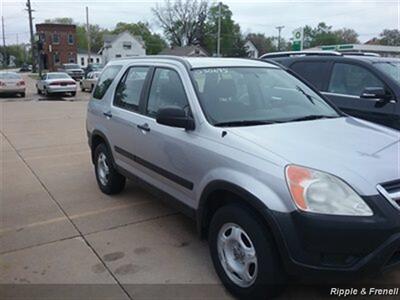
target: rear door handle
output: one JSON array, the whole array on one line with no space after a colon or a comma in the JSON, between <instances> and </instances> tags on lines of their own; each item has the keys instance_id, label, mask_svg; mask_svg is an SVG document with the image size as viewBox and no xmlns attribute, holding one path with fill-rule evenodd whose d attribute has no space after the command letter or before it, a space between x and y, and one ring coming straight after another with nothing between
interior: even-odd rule
<instances>
[{"instance_id":1,"label":"rear door handle","mask_svg":"<svg viewBox=\"0 0 400 300\"><path fill-rule=\"evenodd\" d=\"M145 124L139 125L137 125L138 128L144 131L149 132L150 130L150 128L148 124L146 122Z\"/></svg>"},{"instance_id":2,"label":"rear door handle","mask_svg":"<svg viewBox=\"0 0 400 300\"><path fill-rule=\"evenodd\" d=\"M108 119L112 118L112 116L111 112L103 112L103 115L107 117Z\"/></svg>"}]
</instances>

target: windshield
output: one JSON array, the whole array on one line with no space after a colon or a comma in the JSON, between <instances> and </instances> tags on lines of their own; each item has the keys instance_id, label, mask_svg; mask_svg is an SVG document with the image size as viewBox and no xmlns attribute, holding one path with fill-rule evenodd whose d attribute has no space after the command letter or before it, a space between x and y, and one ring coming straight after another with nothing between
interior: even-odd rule
<instances>
[{"instance_id":1,"label":"windshield","mask_svg":"<svg viewBox=\"0 0 400 300\"><path fill-rule=\"evenodd\" d=\"M71 77L65 73L53 73L51 74L47 74L47 78L50 79L68 79Z\"/></svg>"},{"instance_id":2,"label":"windshield","mask_svg":"<svg viewBox=\"0 0 400 300\"><path fill-rule=\"evenodd\" d=\"M216 126L230 123L235 126L266 124L276 122L285 122L299 120L308 120L320 118L339 117L338 113L319 96L299 80L282 69L270 68L240 67L230 68L212 68L196 69L192 71L198 93L202 106L209 121Z\"/></svg>"},{"instance_id":3,"label":"windshield","mask_svg":"<svg viewBox=\"0 0 400 300\"><path fill-rule=\"evenodd\" d=\"M15 73L8 72L6 73L0 73L0 79L21 79L21 76Z\"/></svg>"},{"instance_id":4,"label":"windshield","mask_svg":"<svg viewBox=\"0 0 400 300\"><path fill-rule=\"evenodd\" d=\"M388 75L395 80L399 82L400 82L400 60L398 61L390 61L375 63L374 65L379 69Z\"/></svg>"},{"instance_id":5,"label":"windshield","mask_svg":"<svg viewBox=\"0 0 400 300\"><path fill-rule=\"evenodd\" d=\"M63 66L65 67L63 68L68 69L80 69L80 66L77 64L67 64Z\"/></svg>"}]
</instances>

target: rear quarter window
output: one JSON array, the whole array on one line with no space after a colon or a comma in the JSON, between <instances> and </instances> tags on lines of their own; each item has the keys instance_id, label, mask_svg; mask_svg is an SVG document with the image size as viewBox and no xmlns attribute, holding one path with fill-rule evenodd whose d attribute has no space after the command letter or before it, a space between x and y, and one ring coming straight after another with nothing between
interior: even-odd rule
<instances>
[{"instance_id":1,"label":"rear quarter window","mask_svg":"<svg viewBox=\"0 0 400 300\"><path fill-rule=\"evenodd\" d=\"M329 62L295 62L290 68L299 75L314 86L318 91L324 90L328 77L329 67Z\"/></svg>"},{"instance_id":2,"label":"rear quarter window","mask_svg":"<svg viewBox=\"0 0 400 300\"><path fill-rule=\"evenodd\" d=\"M93 96L94 99L102 99L111 84L123 66L119 65L113 65L104 69L98 80L98 82L94 91Z\"/></svg>"}]
</instances>

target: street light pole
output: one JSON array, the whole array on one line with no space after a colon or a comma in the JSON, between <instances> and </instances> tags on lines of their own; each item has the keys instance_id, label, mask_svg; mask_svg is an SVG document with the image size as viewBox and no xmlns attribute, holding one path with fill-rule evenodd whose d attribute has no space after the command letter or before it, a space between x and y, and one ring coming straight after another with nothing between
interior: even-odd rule
<instances>
[{"instance_id":1,"label":"street light pole","mask_svg":"<svg viewBox=\"0 0 400 300\"><path fill-rule=\"evenodd\" d=\"M281 41L281 33L282 29L286 26L280 25L282 26L277 26L276 28L278 31L278 51L280 51Z\"/></svg>"}]
</instances>

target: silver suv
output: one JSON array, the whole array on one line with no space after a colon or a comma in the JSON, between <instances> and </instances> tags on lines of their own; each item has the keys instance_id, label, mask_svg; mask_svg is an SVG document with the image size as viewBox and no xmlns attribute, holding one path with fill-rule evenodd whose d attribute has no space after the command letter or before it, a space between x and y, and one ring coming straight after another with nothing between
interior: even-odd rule
<instances>
[{"instance_id":1,"label":"silver suv","mask_svg":"<svg viewBox=\"0 0 400 300\"><path fill-rule=\"evenodd\" d=\"M127 177L135 179L196 220L200 235L208 238L212 258L216 271L224 285L239 298L255 299L275 294L290 276L333 276L341 278L364 274L374 274L400 263L400 209L399 132L348 116L339 111L315 90L287 70L268 62L244 59L212 58L183 58L158 56L111 61L103 70L88 106L87 123L88 137L98 185L105 194L121 193Z\"/></svg>"}]
</instances>

